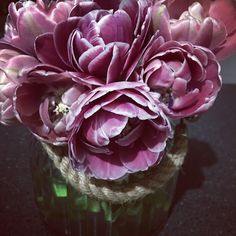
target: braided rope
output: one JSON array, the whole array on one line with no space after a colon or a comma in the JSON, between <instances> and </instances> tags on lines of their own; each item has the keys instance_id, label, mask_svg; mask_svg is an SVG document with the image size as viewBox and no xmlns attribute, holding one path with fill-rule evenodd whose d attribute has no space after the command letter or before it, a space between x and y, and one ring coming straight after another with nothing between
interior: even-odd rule
<instances>
[{"instance_id":1,"label":"braided rope","mask_svg":"<svg viewBox=\"0 0 236 236\"><path fill-rule=\"evenodd\" d=\"M48 155L53 161L57 169L59 169L63 177L75 188L80 192L94 198L110 202L114 204L121 204L139 199L144 197L147 195L156 191L156 189L160 188L171 179L171 178L182 165L187 152L187 144L188 144L185 125L181 124L176 127L174 141L173 145L171 149L162 160L159 165L156 166L147 171L135 174L130 174L139 178L134 178L134 179L122 182L122 184L116 181L109 181L99 180L87 176L73 169L67 156L62 156L60 152L58 153L55 146L42 143L42 145ZM142 175L142 178L139 176Z\"/></svg>"}]
</instances>

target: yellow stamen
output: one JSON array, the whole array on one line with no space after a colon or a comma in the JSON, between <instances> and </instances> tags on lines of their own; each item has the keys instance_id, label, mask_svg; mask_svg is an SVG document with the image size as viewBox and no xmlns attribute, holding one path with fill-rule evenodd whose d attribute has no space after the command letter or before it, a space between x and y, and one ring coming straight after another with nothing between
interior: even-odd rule
<instances>
[{"instance_id":1,"label":"yellow stamen","mask_svg":"<svg viewBox=\"0 0 236 236\"><path fill-rule=\"evenodd\" d=\"M54 111L56 114L57 115L61 114L59 113L66 114L69 112L69 106L66 105L62 103L59 103L56 107Z\"/></svg>"}]
</instances>

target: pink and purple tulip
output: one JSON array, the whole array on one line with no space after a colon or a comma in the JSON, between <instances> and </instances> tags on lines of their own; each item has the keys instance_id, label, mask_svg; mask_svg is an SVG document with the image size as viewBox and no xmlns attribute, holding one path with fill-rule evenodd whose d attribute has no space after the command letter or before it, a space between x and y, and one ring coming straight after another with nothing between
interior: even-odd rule
<instances>
[{"instance_id":1,"label":"pink and purple tulip","mask_svg":"<svg viewBox=\"0 0 236 236\"><path fill-rule=\"evenodd\" d=\"M222 39L222 35L226 32L225 36L225 40L215 48L214 47L214 52L219 60L223 59L228 56L235 52L236 48L236 2L233 0L200 0L196 1L192 0L168 0L167 3L170 14L171 19L175 19L176 23L175 27L179 27L179 32L174 32L181 34L182 29L185 34L188 27L191 32L196 32L197 38L201 37L197 34L202 34L202 41L206 41L202 44L200 41L200 45L205 46L208 40L209 45L213 41L217 41L219 44ZM196 9L196 4L200 4L204 7L199 11L198 9L197 15L190 14L192 13L194 8ZM190 11L187 17L184 17L185 21L179 18L182 14L186 15L185 11ZM187 26L186 18L188 18L191 25ZM190 39L186 35L186 40ZM181 27L181 24L186 25ZM213 45L210 45L211 50ZM190 37L192 40L193 38L191 35ZM210 36L213 39L209 39ZM202 18L205 16L205 19ZM201 29L197 28L200 27Z\"/></svg>"},{"instance_id":2,"label":"pink and purple tulip","mask_svg":"<svg viewBox=\"0 0 236 236\"><path fill-rule=\"evenodd\" d=\"M24 53L35 56L34 44L37 37L42 34L49 32L53 32L56 25L60 22L67 19L71 10L73 6L73 1L69 1L64 2L60 1L54 2L52 0L49 6L45 5L44 0L37 0L36 3L32 1L19 1L16 3L11 3L9 6L9 13L6 24L5 30L5 34L1 42L17 48L23 51Z\"/></svg>"},{"instance_id":3,"label":"pink and purple tulip","mask_svg":"<svg viewBox=\"0 0 236 236\"><path fill-rule=\"evenodd\" d=\"M39 66L28 73L28 77L26 81L17 87L14 100L15 100L15 109L20 121L28 127L32 132L35 135L40 139L46 142L56 145L65 144L68 139L68 133L66 130L66 118L71 106L86 89L83 85L78 84L74 82L60 71L54 70L49 71L49 69L43 66Z\"/></svg>"},{"instance_id":4,"label":"pink and purple tulip","mask_svg":"<svg viewBox=\"0 0 236 236\"><path fill-rule=\"evenodd\" d=\"M159 36L146 52L144 55L142 65L142 77L152 91L160 94L160 100L164 103L164 108L168 115L174 118L183 118L199 114L207 110L212 106L221 87L220 67L213 53L209 49L194 45L188 42L183 42L169 41L165 42L163 38Z\"/></svg>"},{"instance_id":5,"label":"pink and purple tulip","mask_svg":"<svg viewBox=\"0 0 236 236\"><path fill-rule=\"evenodd\" d=\"M16 88L24 81L26 77L25 77L28 71L39 63L34 57L19 54L19 52L13 50L7 49L1 49L0 52L0 122L4 124L11 124L12 122L16 122L15 110L14 109L13 98Z\"/></svg>"},{"instance_id":6,"label":"pink and purple tulip","mask_svg":"<svg viewBox=\"0 0 236 236\"><path fill-rule=\"evenodd\" d=\"M159 107L157 101L148 93L148 89L145 84L138 82L116 82L105 86L99 87L80 97L77 102L72 105L67 122L67 129L73 130L69 140L70 157L74 168L96 178L110 180L119 179L127 174L146 170L150 167L159 163L163 157L167 139L172 136L171 127L167 118Z\"/></svg>"},{"instance_id":7,"label":"pink and purple tulip","mask_svg":"<svg viewBox=\"0 0 236 236\"><path fill-rule=\"evenodd\" d=\"M69 18L56 26L54 31L40 35L35 42L36 53L41 62L50 64L55 66L59 65L66 70L74 71L74 76L84 83L99 86L113 82L123 80L127 80L132 73L135 67L138 63L149 38L147 35L151 20L151 1L146 0L130 1L123 0L120 4L118 10L104 10L95 2L81 2L74 7Z\"/></svg>"}]
</instances>

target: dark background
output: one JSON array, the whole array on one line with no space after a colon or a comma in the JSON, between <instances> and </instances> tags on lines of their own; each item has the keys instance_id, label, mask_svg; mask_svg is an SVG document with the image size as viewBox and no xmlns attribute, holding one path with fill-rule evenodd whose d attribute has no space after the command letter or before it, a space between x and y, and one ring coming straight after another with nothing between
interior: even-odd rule
<instances>
[{"instance_id":1,"label":"dark background","mask_svg":"<svg viewBox=\"0 0 236 236\"><path fill-rule=\"evenodd\" d=\"M214 106L198 122L189 124L189 151L184 165L181 171L178 181L171 212L167 224L160 236L202 236L206 235L213 236L217 235L232 236L236 235L236 123L236 85L229 84L225 84ZM0 236L46 236L47 234L41 221L36 207L33 198L31 175L29 165L31 156L34 155L34 150L30 149L31 138L28 131L21 126L5 127L0 125L0 168ZM236 83L235 55L222 63L223 67L222 71L224 83ZM0 0L0 22L2 25L5 18L6 1Z\"/></svg>"},{"instance_id":2,"label":"dark background","mask_svg":"<svg viewBox=\"0 0 236 236\"><path fill-rule=\"evenodd\" d=\"M7 12L7 7L10 2L13 2L9 0L0 0L0 36L3 30L6 16Z\"/></svg>"}]
</instances>

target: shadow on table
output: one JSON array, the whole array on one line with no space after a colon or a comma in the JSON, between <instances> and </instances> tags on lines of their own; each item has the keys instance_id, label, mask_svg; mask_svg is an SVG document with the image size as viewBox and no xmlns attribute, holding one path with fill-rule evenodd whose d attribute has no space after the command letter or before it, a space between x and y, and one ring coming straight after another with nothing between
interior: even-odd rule
<instances>
[{"instance_id":1,"label":"shadow on table","mask_svg":"<svg viewBox=\"0 0 236 236\"><path fill-rule=\"evenodd\" d=\"M197 189L201 187L205 179L204 173L204 169L206 169L212 166L217 163L217 158L215 153L212 149L209 144L200 141L195 139L190 139L189 142L188 153L186 157L185 162L181 171L179 175L172 205L170 212L171 215L171 213L177 203L182 200L183 197L187 191L193 189Z\"/></svg>"}]
</instances>

